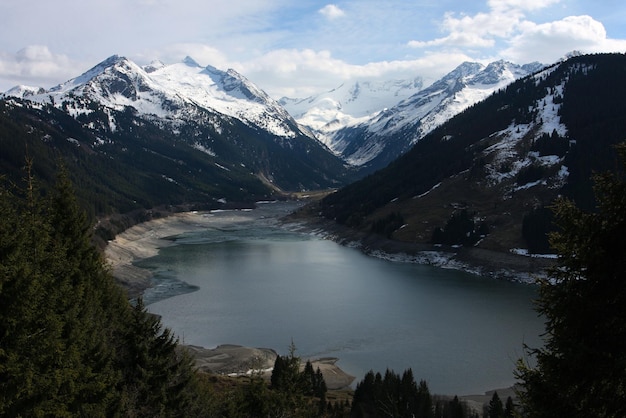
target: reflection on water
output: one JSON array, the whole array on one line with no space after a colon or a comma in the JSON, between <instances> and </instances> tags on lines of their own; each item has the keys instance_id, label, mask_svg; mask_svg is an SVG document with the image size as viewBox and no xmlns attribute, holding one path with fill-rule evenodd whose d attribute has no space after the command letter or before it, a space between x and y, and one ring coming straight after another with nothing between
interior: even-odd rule
<instances>
[{"instance_id":1,"label":"reflection on water","mask_svg":"<svg viewBox=\"0 0 626 418\"><path fill-rule=\"evenodd\" d=\"M301 357L338 357L340 367L360 379L370 369L383 372L387 367L400 372L411 366L417 379L426 379L434 392L463 394L480 392L513 384L514 361L522 355L523 343L537 347L543 324L531 307L536 290L530 286L482 278L461 272L418 265L390 262L368 257L357 251L311 235L288 230L277 223L274 213L285 214L294 204L264 204L260 210L238 215L235 223L227 213L217 213L211 226L176 238L177 245L163 249L157 257L143 261L139 266L152 269L158 285L144 295L150 311L161 315L165 325L173 329L186 343L208 347L227 343L273 348L284 354L293 338Z\"/></svg>"}]
</instances>

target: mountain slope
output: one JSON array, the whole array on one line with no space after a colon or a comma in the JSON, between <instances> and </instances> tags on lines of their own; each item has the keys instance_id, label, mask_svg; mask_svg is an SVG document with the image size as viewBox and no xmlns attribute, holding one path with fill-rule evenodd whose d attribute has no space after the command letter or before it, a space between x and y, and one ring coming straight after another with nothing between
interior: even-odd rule
<instances>
[{"instance_id":1,"label":"mountain slope","mask_svg":"<svg viewBox=\"0 0 626 418\"><path fill-rule=\"evenodd\" d=\"M584 208L593 208L590 177L592 172L615 168L616 154L611 146L626 139L626 107L623 98L626 93L626 56L617 54L575 57L515 82L483 101L471 107L429 133L408 152L386 168L325 198L317 209L327 218L365 233L380 233L396 240L409 243L459 245L507 252L519 248L542 252L546 250L545 234L550 227L549 211L545 209L558 194L566 194Z\"/></svg>"},{"instance_id":2,"label":"mountain slope","mask_svg":"<svg viewBox=\"0 0 626 418\"><path fill-rule=\"evenodd\" d=\"M344 84L328 92L302 99L283 98L279 101L300 124L309 128L316 133L320 141L333 148L332 136L337 131L345 127L366 123L382 110L390 107L420 91L424 84L420 77L410 80L367 81L367 80L357 81L351 84Z\"/></svg>"},{"instance_id":3,"label":"mountain slope","mask_svg":"<svg viewBox=\"0 0 626 418\"><path fill-rule=\"evenodd\" d=\"M0 132L3 149L0 169L11 177L20 176L14 169L23 165L26 143L31 154L44 171L54 164L51 160L62 158L70 163L87 186L101 191L96 213L193 201L208 202L212 207L223 201L252 201L259 198L267 198L277 191L295 191L336 187L348 181L345 164L325 147L303 131L282 107L242 76L231 70L223 72L211 67L202 68L190 59L168 66L155 62L143 69L124 57L112 56L78 77L48 90L19 87L7 92L1 104L5 132Z\"/></svg>"}]
</instances>

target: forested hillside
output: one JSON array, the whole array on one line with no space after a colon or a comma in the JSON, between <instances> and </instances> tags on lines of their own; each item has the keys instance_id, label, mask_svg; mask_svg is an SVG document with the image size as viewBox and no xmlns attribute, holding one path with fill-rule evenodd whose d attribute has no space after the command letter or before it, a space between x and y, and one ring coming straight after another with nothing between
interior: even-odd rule
<instances>
[{"instance_id":1,"label":"forested hillside","mask_svg":"<svg viewBox=\"0 0 626 418\"><path fill-rule=\"evenodd\" d=\"M291 192L336 187L348 180L342 161L309 137L278 138L255 126L249 126L235 119L198 108L190 120L173 120L139 114L131 105L121 109L112 109L80 97L72 98L84 108L77 110L67 103L57 106L13 98L0 99L0 174L15 182L19 182L26 157L34 161L32 169L45 190L53 185L54 167L62 160L76 188L78 199L91 218L161 209L166 211L179 204L184 208L209 209L253 206L256 201L284 197Z\"/></svg>"},{"instance_id":2,"label":"forested hillside","mask_svg":"<svg viewBox=\"0 0 626 418\"><path fill-rule=\"evenodd\" d=\"M68 114L50 106L40 109L25 102L20 106L0 100L0 142L2 149L0 160L1 173L14 181L19 181L27 156L34 161L32 169L44 188L48 188L53 183L55 168L62 159L76 188L79 199L92 217L152 208L161 205L174 205L184 203L204 204L209 208L220 207L219 199L234 202L250 202L271 195L271 190L242 166L218 167L210 156L171 136L156 123L139 123L130 111L125 119L122 114L117 119L119 125L115 131L104 134L95 130L86 129L85 124L99 124L104 116L95 111L88 120L77 120ZM233 146L230 153L237 152Z\"/></svg>"},{"instance_id":3,"label":"forested hillside","mask_svg":"<svg viewBox=\"0 0 626 418\"><path fill-rule=\"evenodd\" d=\"M177 350L177 341L169 331L162 329L158 320L147 314L141 303L131 306L108 272L101 256L91 242L91 226L76 201L66 173L62 172L54 190L42 198L36 181L27 169L25 187L17 189L3 184L0 193L2 220L0 224L0 416L159 416L169 409L191 414L194 407L194 375L191 359Z\"/></svg>"}]
</instances>

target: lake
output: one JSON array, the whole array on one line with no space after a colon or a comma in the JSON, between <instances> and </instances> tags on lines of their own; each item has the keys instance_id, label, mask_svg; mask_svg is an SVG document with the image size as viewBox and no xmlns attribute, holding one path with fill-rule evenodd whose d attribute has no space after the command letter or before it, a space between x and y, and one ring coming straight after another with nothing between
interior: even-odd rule
<instances>
[{"instance_id":1,"label":"lake","mask_svg":"<svg viewBox=\"0 0 626 418\"><path fill-rule=\"evenodd\" d=\"M383 373L388 368L400 373L411 367L417 380L427 380L432 393L471 394L513 385L515 362L523 353L523 344L538 347L544 321L534 312L532 300L537 296L534 286L482 277L459 271L408 263L391 262L367 256L356 250L279 223L277 218L293 210L297 203L263 203L254 211L230 211L205 214L213 219L209 226L170 239L176 244L162 249L158 256L137 263L155 273L154 286L143 295L149 311L161 315L164 325L172 329L184 343L212 348L223 343L272 348L286 355L292 339L301 358L338 357L337 365L360 380L369 369Z\"/></svg>"}]
</instances>

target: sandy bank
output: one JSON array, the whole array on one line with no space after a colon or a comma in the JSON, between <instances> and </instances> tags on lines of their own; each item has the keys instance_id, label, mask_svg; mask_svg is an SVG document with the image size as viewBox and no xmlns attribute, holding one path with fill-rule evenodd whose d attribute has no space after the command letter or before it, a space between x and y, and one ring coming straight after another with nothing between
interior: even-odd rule
<instances>
[{"instance_id":1,"label":"sandy bank","mask_svg":"<svg viewBox=\"0 0 626 418\"><path fill-rule=\"evenodd\" d=\"M117 235L115 239L108 243L104 252L106 261L109 266L114 277L128 293L130 298L138 296L150 285L151 273L144 269L138 268L132 264L136 261L157 255L159 249L173 244L169 238L210 224L212 217L210 213L190 212L184 212L138 224Z\"/></svg>"}]
</instances>

